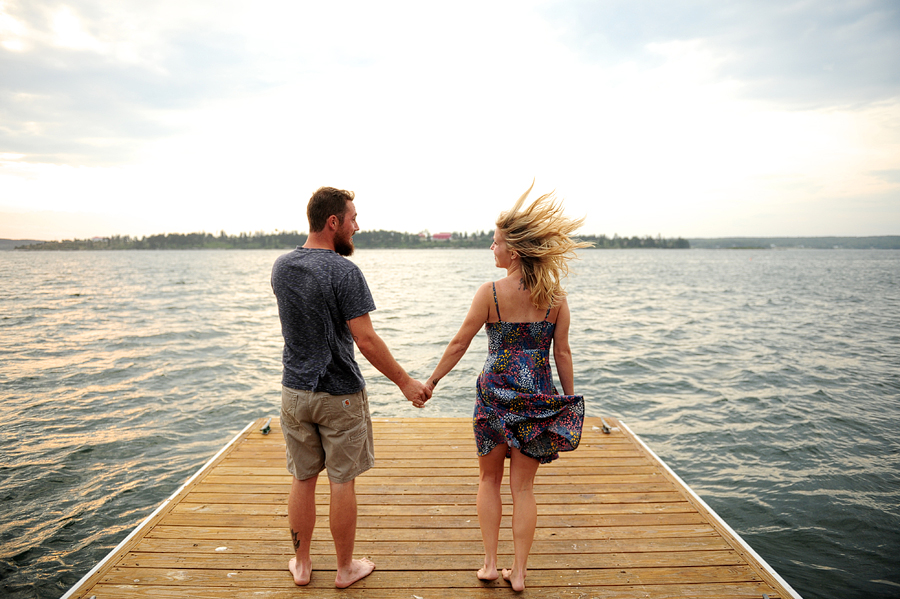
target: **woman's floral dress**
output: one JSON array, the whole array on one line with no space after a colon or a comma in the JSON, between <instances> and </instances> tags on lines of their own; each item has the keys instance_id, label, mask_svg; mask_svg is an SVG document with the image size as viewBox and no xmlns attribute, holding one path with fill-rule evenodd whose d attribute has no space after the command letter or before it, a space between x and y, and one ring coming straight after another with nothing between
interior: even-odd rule
<instances>
[{"instance_id":1,"label":"woman's floral dress","mask_svg":"<svg viewBox=\"0 0 900 599\"><path fill-rule=\"evenodd\" d=\"M523 323L498 322L485 324L489 345L489 353L482 372L477 379L477 397L473 420L475 436L479 456L484 456L501 443L518 449L525 455L547 464L558 457L558 452L574 450L579 444L584 416L584 401L581 395L559 395L553 383L549 359L549 352L556 324L547 321L549 308L544 321ZM500 314L494 288L494 300L499 320Z\"/></svg>"}]
</instances>

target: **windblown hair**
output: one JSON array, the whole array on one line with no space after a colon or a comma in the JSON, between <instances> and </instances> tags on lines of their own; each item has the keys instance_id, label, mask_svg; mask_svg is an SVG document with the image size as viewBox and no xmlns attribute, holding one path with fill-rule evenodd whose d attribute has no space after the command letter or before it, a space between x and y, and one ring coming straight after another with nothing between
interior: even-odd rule
<instances>
[{"instance_id":1,"label":"windblown hair","mask_svg":"<svg viewBox=\"0 0 900 599\"><path fill-rule=\"evenodd\" d=\"M355 192L342 190L331 187L320 187L310 198L307 208L307 215L311 232L319 232L323 230L330 216L336 215L339 221L342 225L347 208L347 201L355 199Z\"/></svg>"},{"instance_id":2,"label":"windblown hair","mask_svg":"<svg viewBox=\"0 0 900 599\"><path fill-rule=\"evenodd\" d=\"M570 219L563 214L562 206L552 192L540 197L526 208L522 208L533 187L533 183L509 211L502 213L496 223L510 250L514 251L520 256L525 287L529 290L532 303L538 309L553 305L567 294L561 284L561 279L569 274L568 261L577 257L574 250L593 246L593 243L578 241L569 236L584 224L584 218Z\"/></svg>"}]
</instances>

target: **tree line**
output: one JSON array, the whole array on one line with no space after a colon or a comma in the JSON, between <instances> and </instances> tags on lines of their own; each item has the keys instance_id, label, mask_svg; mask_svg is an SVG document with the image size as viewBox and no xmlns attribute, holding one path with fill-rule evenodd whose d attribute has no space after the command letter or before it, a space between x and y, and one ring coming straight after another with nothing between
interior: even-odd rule
<instances>
[{"instance_id":1,"label":"tree line","mask_svg":"<svg viewBox=\"0 0 900 599\"><path fill-rule=\"evenodd\" d=\"M692 247L699 249L846 249L900 249L900 236L837 237L759 237L755 238L745 237L697 239L690 239Z\"/></svg>"},{"instance_id":2,"label":"tree line","mask_svg":"<svg viewBox=\"0 0 900 599\"><path fill-rule=\"evenodd\" d=\"M303 245L306 241L308 234L295 231L258 232L229 235L222 231L217 235L204 232L159 234L141 237L115 235L107 238L79 239L45 242L15 247L19 250L35 251L134 250L199 249L288 249ZM413 233L379 230L357 232L354 236L354 245L359 249L489 248L493 239L493 232L451 233L448 238L434 236L428 233ZM584 241L593 242L596 248L614 249L635 248L690 248L690 243L683 238L667 239L660 237L630 237L586 235L578 238Z\"/></svg>"},{"instance_id":3,"label":"tree line","mask_svg":"<svg viewBox=\"0 0 900 599\"><path fill-rule=\"evenodd\" d=\"M680 237L676 238L664 238L659 235L655 237L650 236L640 237L635 236L631 237L619 237L617 234L610 238L605 235L584 235L578 236L579 240L593 242L595 248L604 249L620 249L643 248L672 249L690 249L691 245L689 241Z\"/></svg>"}]
</instances>

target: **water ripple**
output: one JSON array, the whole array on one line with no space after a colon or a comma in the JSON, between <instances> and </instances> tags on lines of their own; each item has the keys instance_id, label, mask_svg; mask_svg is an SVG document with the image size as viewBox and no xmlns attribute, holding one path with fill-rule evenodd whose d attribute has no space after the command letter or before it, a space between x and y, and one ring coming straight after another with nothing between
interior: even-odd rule
<instances>
[{"instance_id":1,"label":"water ripple","mask_svg":"<svg viewBox=\"0 0 900 599\"><path fill-rule=\"evenodd\" d=\"M900 580L900 445L892 428L900 410L900 253L873 251L585 251L569 283L577 391L585 394L589 414L621 416L805 597L895 597ZM4 517L0 525L0 580L5 598L58 597L253 417L278 414L281 337L268 274L278 251L172 252L0 253L0 394L0 496ZM378 308L372 320L398 359L414 376L427 376L461 323L478 284L500 276L489 251L370 251L353 257L366 274ZM362 360L374 417L471 416L475 379L485 358L486 339L481 333L425 411L415 410L392 384Z\"/></svg>"}]
</instances>

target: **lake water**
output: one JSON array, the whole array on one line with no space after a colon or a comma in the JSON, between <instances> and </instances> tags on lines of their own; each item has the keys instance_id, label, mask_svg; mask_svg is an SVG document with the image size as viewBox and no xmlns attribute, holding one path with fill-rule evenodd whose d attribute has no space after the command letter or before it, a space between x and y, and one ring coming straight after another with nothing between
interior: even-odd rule
<instances>
[{"instance_id":1,"label":"lake water","mask_svg":"<svg viewBox=\"0 0 900 599\"><path fill-rule=\"evenodd\" d=\"M569 282L576 392L585 394L589 415L612 415L625 421L805 598L900 597L900 446L896 430L900 414L900 252L859 250L715 251L584 251ZM279 251L71 252L67 253L0 252L0 595L11 599L60 596L245 425L257 417L277 415L280 398L280 328L268 274ZM478 284L501 276L488 250L366 250L353 257L367 277L377 305L372 321L402 365L414 376L427 377L462 320ZM455 371L446 377L425 410L413 409L396 388L361 359L374 417L471 416L476 378L487 350L482 332Z\"/></svg>"}]
</instances>

